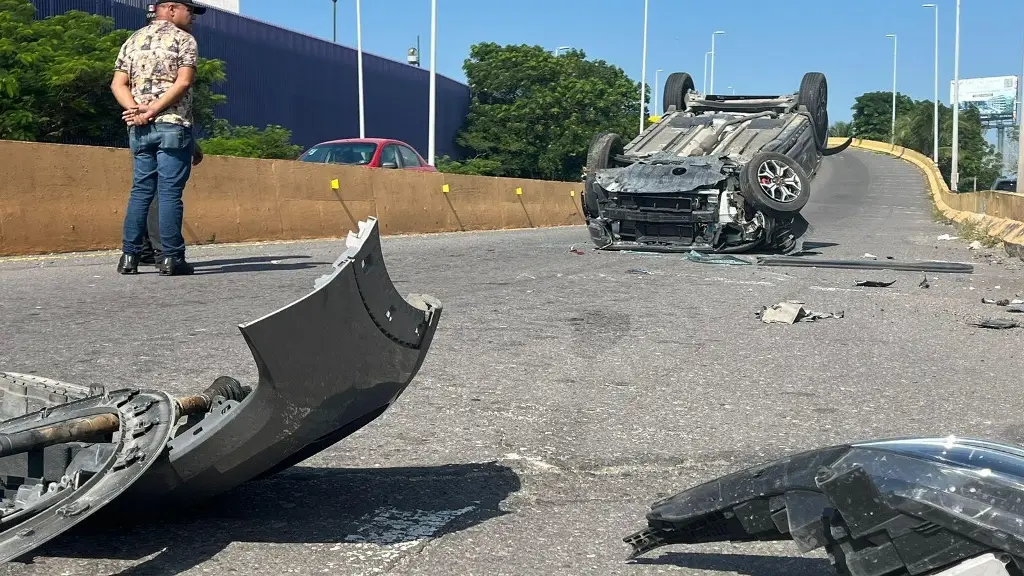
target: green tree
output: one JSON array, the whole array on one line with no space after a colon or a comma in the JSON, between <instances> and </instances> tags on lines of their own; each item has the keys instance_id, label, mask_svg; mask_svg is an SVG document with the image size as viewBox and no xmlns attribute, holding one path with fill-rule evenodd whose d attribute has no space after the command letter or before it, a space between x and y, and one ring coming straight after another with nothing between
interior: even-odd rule
<instances>
[{"instance_id":1,"label":"green tree","mask_svg":"<svg viewBox=\"0 0 1024 576\"><path fill-rule=\"evenodd\" d=\"M464 67L471 91L471 106L466 122L456 141L473 159L464 163L448 164L448 168L501 176L567 180L578 180L586 161L587 147L594 133L604 131L616 131L627 141L639 132L639 83L630 80L623 70L602 60L588 61L582 51L572 51L556 56L540 46L516 45L500 46L494 43L482 43L473 46Z\"/></svg>"},{"instance_id":2,"label":"green tree","mask_svg":"<svg viewBox=\"0 0 1024 576\"><path fill-rule=\"evenodd\" d=\"M845 138L853 136L851 123L842 121L836 121L829 129L829 137Z\"/></svg>"},{"instance_id":3,"label":"green tree","mask_svg":"<svg viewBox=\"0 0 1024 576\"><path fill-rule=\"evenodd\" d=\"M114 65L120 46L134 31L115 29L113 19L74 10L41 20L34 20L35 9L29 0L0 0L0 139L111 145L125 145L127 128L121 119L121 109L109 89ZM202 126L212 126L214 106L224 101L223 96L213 93L210 84L224 80L223 62L201 59L194 92L198 95L195 113Z\"/></svg>"},{"instance_id":4,"label":"green tree","mask_svg":"<svg viewBox=\"0 0 1024 576\"><path fill-rule=\"evenodd\" d=\"M209 138L199 140L204 154L268 159L296 159L302 152L302 146L290 144L291 132L281 126L271 125L262 130L252 126L232 126L223 120L218 120Z\"/></svg>"},{"instance_id":5,"label":"green tree","mask_svg":"<svg viewBox=\"0 0 1024 576\"><path fill-rule=\"evenodd\" d=\"M215 92L213 86L226 81L225 63L220 60L199 58L197 63L196 78L193 88L193 119L196 126L202 134L212 134L216 127L217 119L215 115L216 107L226 102L226 96Z\"/></svg>"},{"instance_id":6,"label":"green tree","mask_svg":"<svg viewBox=\"0 0 1024 576\"><path fill-rule=\"evenodd\" d=\"M858 138L888 142L892 131L891 115L892 111L892 91L886 92L874 92L866 93L856 98L852 109L854 113L852 119L851 128L854 136ZM913 107L914 103L912 99L905 95L897 93L896 100L897 117L901 116L907 110Z\"/></svg>"}]
</instances>

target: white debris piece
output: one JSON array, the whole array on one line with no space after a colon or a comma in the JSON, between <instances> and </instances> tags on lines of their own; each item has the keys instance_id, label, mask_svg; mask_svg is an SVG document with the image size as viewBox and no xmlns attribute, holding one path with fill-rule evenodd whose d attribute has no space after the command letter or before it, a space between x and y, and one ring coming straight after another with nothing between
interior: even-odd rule
<instances>
[{"instance_id":1,"label":"white debris piece","mask_svg":"<svg viewBox=\"0 0 1024 576\"><path fill-rule=\"evenodd\" d=\"M792 324L796 322L811 322L819 319L832 318L844 318L844 312L826 313L817 312L805 309L802 302L792 301L786 301L770 307L765 307L758 313L763 323L775 323Z\"/></svg>"}]
</instances>

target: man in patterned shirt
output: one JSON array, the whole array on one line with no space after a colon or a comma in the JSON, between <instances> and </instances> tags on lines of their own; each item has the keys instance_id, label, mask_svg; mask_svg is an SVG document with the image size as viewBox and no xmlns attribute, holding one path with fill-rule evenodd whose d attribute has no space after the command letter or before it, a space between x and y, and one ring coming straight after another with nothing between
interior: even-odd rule
<instances>
[{"instance_id":1,"label":"man in patterned shirt","mask_svg":"<svg viewBox=\"0 0 1024 576\"><path fill-rule=\"evenodd\" d=\"M184 239L181 232L183 211L181 198L193 164L202 160L194 142L191 87L194 81L198 55L197 43L190 32L194 15L206 13L205 7L195 5L192 0L155 0L155 19L136 32L123 44L116 60L112 91L124 110L123 117L129 127L129 147L133 156L133 183L124 221L122 254L117 267L119 274L136 274L145 237L150 204L157 196L162 257L159 268L162 275L192 274L194 268L186 261Z\"/></svg>"}]
</instances>

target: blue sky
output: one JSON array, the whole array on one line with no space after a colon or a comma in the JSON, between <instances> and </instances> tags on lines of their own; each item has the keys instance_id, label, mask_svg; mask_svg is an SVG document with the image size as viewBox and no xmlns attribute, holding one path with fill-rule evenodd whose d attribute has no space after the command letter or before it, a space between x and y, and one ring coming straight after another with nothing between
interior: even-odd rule
<instances>
[{"instance_id":1,"label":"blue sky","mask_svg":"<svg viewBox=\"0 0 1024 576\"><path fill-rule=\"evenodd\" d=\"M726 92L731 85L738 93L785 93L797 90L803 72L822 71L829 79L831 120L849 120L854 97L867 91L891 90L893 42L886 34L898 34L897 90L920 100L933 98L934 11L921 6L925 0L789 0L780 3L763 0L734 0L718 3L693 0L649 0L647 81L653 85L656 69L662 69L658 84L672 71L690 71L700 89L703 82L704 55L710 48L712 31L725 30L716 40L715 92ZM642 64L643 0L438 0L438 72L464 82L462 64L472 43L483 42L538 44L550 49L568 45L585 51L588 57L612 62L638 81ZM963 0L961 11L961 49L960 72L961 78L1022 74L1024 0ZM430 66L430 0L361 0L363 50L404 62L407 50L420 35L422 66ZM332 37L332 0L240 0L243 15L328 40ZM939 98L948 104L954 60L955 0L934 0L939 6ZM338 43L356 46L355 0L338 0ZM774 14L766 5L784 6L785 14Z\"/></svg>"}]
</instances>

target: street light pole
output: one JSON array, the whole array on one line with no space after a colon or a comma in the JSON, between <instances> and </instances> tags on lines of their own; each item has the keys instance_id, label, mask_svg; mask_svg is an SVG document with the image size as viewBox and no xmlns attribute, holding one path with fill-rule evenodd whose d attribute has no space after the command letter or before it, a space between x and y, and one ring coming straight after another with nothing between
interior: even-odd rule
<instances>
[{"instance_id":1,"label":"street light pole","mask_svg":"<svg viewBox=\"0 0 1024 576\"><path fill-rule=\"evenodd\" d=\"M363 65L362 40L361 29L361 0L355 0L356 10L357 36L358 66L359 113L360 138L365 138L365 123L364 100Z\"/></svg>"},{"instance_id":2,"label":"street light pole","mask_svg":"<svg viewBox=\"0 0 1024 576\"><path fill-rule=\"evenodd\" d=\"M644 112L646 91L646 69L647 47L648 19L648 0L644 0L644 18L643 39L642 62L640 101L640 131L643 132L645 125L645 116Z\"/></svg>"},{"instance_id":3,"label":"street light pole","mask_svg":"<svg viewBox=\"0 0 1024 576\"><path fill-rule=\"evenodd\" d=\"M428 139L428 165L435 166L436 140L436 71L437 17L437 0L431 0L431 45L430 68L429 111L429 115L428 128L429 132Z\"/></svg>"},{"instance_id":4,"label":"street light pole","mask_svg":"<svg viewBox=\"0 0 1024 576\"><path fill-rule=\"evenodd\" d=\"M960 39L960 23L961 1L957 0L956 7L955 45L954 70L953 99L952 105L953 109L952 160L950 179L950 187L952 191L957 191L959 178L958 171L959 141L959 73Z\"/></svg>"},{"instance_id":5,"label":"street light pole","mask_svg":"<svg viewBox=\"0 0 1024 576\"><path fill-rule=\"evenodd\" d=\"M658 105L659 99L659 89L660 85L659 80L659 73L664 70L658 68L655 72L655 84L653 89L654 95L654 108L655 114L659 114L660 109Z\"/></svg>"},{"instance_id":6,"label":"street light pole","mask_svg":"<svg viewBox=\"0 0 1024 576\"><path fill-rule=\"evenodd\" d=\"M725 34L725 31L717 31L712 34L711 59L711 66L710 89L710 93L714 93L715 60L715 36L721 34Z\"/></svg>"},{"instance_id":7,"label":"street light pole","mask_svg":"<svg viewBox=\"0 0 1024 576\"><path fill-rule=\"evenodd\" d=\"M333 42L337 44L337 0L332 0L333 6Z\"/></svg>"},{"instance_id":8,"label":"street light pole","mask_svg":"<svg viewBox=\"0 0 1024 576\"><path fill-rule=\"evenodd\" d=\"M939 142L939 97L938 93L939 63L939 9L936 3L922 5L927 8L933 8L935 13L935 26L934 41L935 45L934 54L934 100L933 123L933 162L938 166Z\"/></svg>"},{"instance_id":9,"label":"street light pole","mask_svg":"<svg viewBox=\"0 0 1024 576\"><path fill-rule=\"evenodd\" d=\"M1024 107L1022 107L1018 121L1019 130L1018 141L1018 156L1017 175L1018 187L1019 185L1019 181L1024 171ZM1024 74L1022 74L1022 79L1024 79ZM1016 190L1020 190L1019 186Z\"/></svg>"},{"instance_id":10,"label":"street light pole","mask_svg":"<svg viewBox=\"0 0 1024 576\"><path fill-rule=\"evenodd\" d=\"M894 34L888 34L885 36L893 38L893 76L892 99L891 131L890 140L890 144L894 144L895 138L896 106L897 74L897 51L898 37Z\"/></svg>"}]
</instances>

